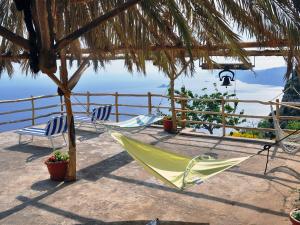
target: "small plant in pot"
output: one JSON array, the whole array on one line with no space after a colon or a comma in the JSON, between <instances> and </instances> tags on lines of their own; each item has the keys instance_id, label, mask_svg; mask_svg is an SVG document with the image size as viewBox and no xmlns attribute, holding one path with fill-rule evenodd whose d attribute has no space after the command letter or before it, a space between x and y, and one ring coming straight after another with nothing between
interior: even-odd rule
<instances>
[{"instance_id":1,"label":"small plant in pot","mask_svg":"<svg viewBox=\"0 0 300 225\"><path fill-rule=\"evenodd\" d=\"M298 193L298 197L295 200L294 204L294 208L290 213L289 218L290 216L290 221L291 221L293 225L300 225L300 189L296 188L298 189L295 189L292 191Z\"/></svg>"},{"instance_id":2,"label":"small plant in pot","mask_svg":"<svg viewBox=\"0 0 300 225\"><path fill-rule=\"evenodd\" d=\"M297 209L292 210L290 214L290 219L293 225L300 225L300 210L299 208L295 208Z\"/></svg>"},{"instance_id":3,"label":"small plant in pot","mask_svg":"<svg viewBox=\"0 0 300 225\"><path fill-rule=\"evenodd\" d=\"M69 159L69 155L66 153L62 153L62 152L58 150L54 152L53 155L48 158L45 162L45 165L46 163L50 175L50 179L52 180L59 181L63 181L65 177L67 171Z\"/></svg>"},{"instance_id":4,"label":"small plant in pot","mask_svg":"<svg viewBox=\"0 0 300 225\"><path fill-rule=\"evenodd\" d=\"M163 121L163 126L165 131L168 132L172 132L173 129L171 128L173 127L172 122L172 116L164 116Z\"/></svg>"}]
</instances>

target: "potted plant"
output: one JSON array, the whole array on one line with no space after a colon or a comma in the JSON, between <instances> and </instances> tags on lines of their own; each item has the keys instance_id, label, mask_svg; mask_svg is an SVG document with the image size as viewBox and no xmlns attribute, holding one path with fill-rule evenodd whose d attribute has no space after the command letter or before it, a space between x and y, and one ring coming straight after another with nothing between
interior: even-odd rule
<instances>
[{"instance_id":1,"label":"potted plant","mask_svg":"<svg viewBox=\"0 0 300 225\"><path fill-rule=\"evenodd\" d=\"M290 219L293 225L300 225L300 209L298 208L294 209L290 212Z\"/></svg>"},{"instance_id":2,"label":"potted plant","mask_svg":"<svg viewBox=\"0 0 300 225\"><path fill-rule=\"evenodd\" d=\"M172 122L172 117L170 116L164 116L163 121L163 126L165 131L168 132L172 132L173 129L171 128L173 127Z\"/></svg>"},{"instance_id":3,"label":"potted plant","mask_svg":"<svg viewBox=\"0 0 300 225\"><path fill-rule=\"evenodd\" d=\"M62 153L62 152L58 150L54 152L53 155L48 158L45 162L45 165L46 163L50 175L50 179L52 180L59 181L63 181L65 177L67 171L69 159L69 155L66 153Z\"/></svg>"}]
</instances>

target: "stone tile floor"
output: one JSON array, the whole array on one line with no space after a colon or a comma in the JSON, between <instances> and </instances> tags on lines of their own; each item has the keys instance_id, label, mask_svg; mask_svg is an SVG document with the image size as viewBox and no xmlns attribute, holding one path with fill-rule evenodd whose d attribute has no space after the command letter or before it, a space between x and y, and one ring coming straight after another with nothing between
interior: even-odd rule
<instances>
[{"instance_id":1,"label":"stone tile floor","mask_svg":"<svg viewBox=\"0 0 300 225\"><path fill-rule=\"evenodd\" d=\"M289 224L288 214L298 196L293 190L300 187L300 154L292 156L279 152L276 159L270 161L268 173L264 176L265 155L253 157L239 166L233 168L210 179L200 185L183 192L168 187L148 174L106 133L98 134L86 128L77 131L78 181L71 183L61 183L50 181L47 169L43 162L52 151L48 139L37 138L31 143L18 145L18 136L12 132L0 133L0 224L128 224L124 221L136 221L129 224L144 224L151 219L158 218L166 224L191 224L195 223L217 225L280 225ZM209 155L222 159L250 155L260 150L263 144L216 138L181 135L174 136L155 128L148 128L136 134L132 134L135 138L154 145L192 156L203 154ZM56 142L61 143L62 139L57 137Z\"/></svg>"}]
</instances>

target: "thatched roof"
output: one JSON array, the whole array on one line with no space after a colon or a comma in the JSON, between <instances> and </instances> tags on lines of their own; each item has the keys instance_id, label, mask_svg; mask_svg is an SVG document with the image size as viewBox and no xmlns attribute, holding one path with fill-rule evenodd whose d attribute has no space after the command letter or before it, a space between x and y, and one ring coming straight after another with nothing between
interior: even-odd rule
<instances>
[{"instance_id":1,"label":"thatched roof","mask_svg":"<svg viewBox=\"0 0 300 225\"><path fill-rule=\"evenodd\" d=\"M88 56L92 59L95 69L104 65L106 60L120 57L124 58L127 68L131 71L135 65L138 70L145 72L145 60L150 59L167 73L174 72L176 65L186 65L186 57L195 58L204 58L208 63L212 62L210 56L214 46L227 46L230 50L230 55L239 58L242 62L247 62L247 53L240 44L242 35L255 39L258 43L267 41L271 41L275 47L285 40L287 46L294 50L295 46L299 46L299 15L292 0L266 0L262 1L234 0L163 0L159 1L149 0L44 0L37 1L31 0L22 1L29 3L34 27L36 33L33 42L29 36L23 18L24 11L18 11L13 0L0 0L0 35L4 37L1 41L0 52L4 55L13 57L2 58L0 62L0 72L5 70L12 75L13 69L11 62L13 58L22 55L17 61L22 63L28 69L28 52L32 45L36 45L40 69L44 72L55 72L51 63L47 62L49 56L58 58L62 50L70 61L76 60L81 61L83 56ZM291 52L289 59L291 60L295 52ZM192 69L193 63L188 68Z\"/></svg>"}]
</instances>

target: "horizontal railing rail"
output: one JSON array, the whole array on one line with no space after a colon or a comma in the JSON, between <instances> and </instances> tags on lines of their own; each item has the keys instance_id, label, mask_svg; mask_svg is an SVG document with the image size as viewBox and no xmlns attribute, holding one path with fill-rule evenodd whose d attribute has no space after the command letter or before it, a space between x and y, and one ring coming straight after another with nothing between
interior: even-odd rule
<instances>
[{"instance_id":1,"label":"horizontal railing rail","mask_svg":"<svg viewBox=\"0 0 300 225\"><path fill-rule=\"evenodd\" d=\"M244 103L249 104L272 105L276 107L276 111L279 112L279 108L281 105L288 108L299 110L299 115L300 115L300 103L273 101L248 100L236 99L213 99L191 98L176 96L175 100L181 104L176 104L182 108L176 108L175 111L180 114L179 124L184 127L187 124L204 124L216 126L223 128L223 135L226 135L226 129L248 130L252 130L265 132L276 131L272 128L264 128L241 126L235 126L227 124L226 118L231 117L235 117L257 119L272 119L272 116L226 113L224 109L225 104L230 103ZM82 111L74 110L74 114L90 114L91 110L91 107L107 105L100 101L91 101L91 97L113 97L114 101L110 103L116 110L111 114L115 116L116 123L119 121L120 116L138 116L134 113L123 112L123 108L147 109L149 114L154 113L154 110L160 109L163 110L171 110L170 106L158 105L153 105L152 100L155 98L160 98L169 99L169 96L160 94L150 93L145 94L119 93L93 93L88 92L84 93L72 93L73 96L81 98L84 97L87 99L80 103L76 97L71 105L76 106L82 106ZM63 108L65 105L62 100L58 95L46 95L42 96L33 96L29 98L25 98L12 100L0 100L0 105L25 102L29 102L32 106L14 110L0 111L0 116L4 116L21 113L31 112L31 117L24 118L20 118L16 120L4 121L0 121L0 126L30 121L32 125L35 125L37 119L45 118L63 113ZM210 102L217 101L221 103L221 111L217 112L211 111L207 111L191 110L186 107L188 101L197 101ZM188 113L193 113L201 115L220 115L222 118L222 123L213 123L205 121L196 121L187 118ZM144 98L147 104L142 104L120 103L123 97ZM57 97L57 103L53 103L37 107L36 106L36 101ZM276 118L279 120L300 120L300 116L280 116L278 112ZM38 113L43 110L53 109L57 107L57 111L49 112L42 114ZM285 130L288 132L292 132L292 130Z\"/></svg>"}]
</instances>

